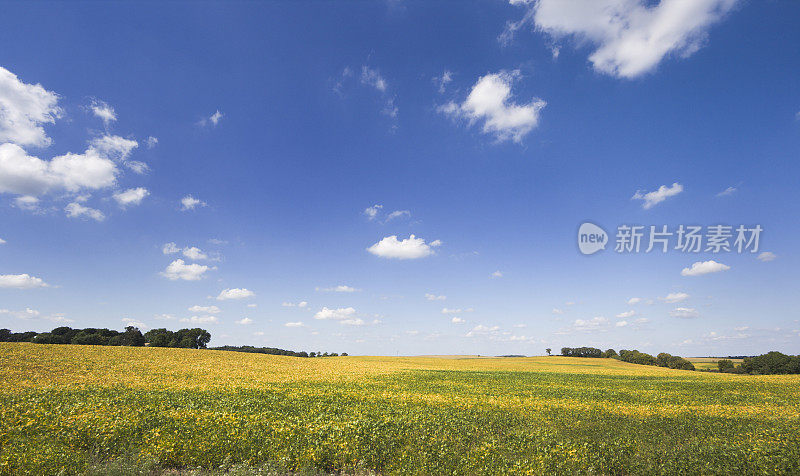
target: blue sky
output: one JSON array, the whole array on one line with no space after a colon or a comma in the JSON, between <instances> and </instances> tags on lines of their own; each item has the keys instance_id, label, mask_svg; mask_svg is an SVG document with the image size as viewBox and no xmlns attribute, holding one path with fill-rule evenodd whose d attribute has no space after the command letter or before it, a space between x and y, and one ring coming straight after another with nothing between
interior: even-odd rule
<instances>
[{"instance_id":1,"label":"blue sky","mask_svg":"<svg viewBox=\"0 0 800 476\"><path fill-rule=\"evenodd\" d=\"M212 331L212 345L243 344L367 354L541 354L547 348L588 345L693 355L751 354L774 350L796 353L800 340L796 240L799 235L800 55L800 5L793 2L603 0L589 3L541 1L392 2L59 3L5 3L0 42L0 327L45 331L60 324L78 327L203 327ZM758 252L616 253L613 240L620 225L762 226ZM587 257L578 252L577 229L585 221L599 224L613 242L604 250Z\"/></svg>"}]
</instances>

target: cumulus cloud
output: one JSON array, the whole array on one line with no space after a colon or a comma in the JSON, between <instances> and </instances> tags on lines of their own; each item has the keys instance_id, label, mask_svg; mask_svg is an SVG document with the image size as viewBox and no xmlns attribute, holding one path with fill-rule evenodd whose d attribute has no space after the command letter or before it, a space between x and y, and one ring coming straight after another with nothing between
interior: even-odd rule
<instances>
[{"instance_id":1,"label":"cumulus cloud","mask_svg":"<svg viewBox=\"0 0 800 476\"><path fill-rule=\"evenodd\" d=\"M617 314L616 317L619 318L628 318L633 317L636 313L636 311L634 310L630 310Z\"/></svg>"},{"instance_id":2,"label":"cumulus cloud","mask_svg":"<svg viewBox=\"0 0 800 476\"><path fill-rule=\"evenodd\" d=\"M552 311L553 314L562 315L564 314L564 311L562 309L558 308L553 308Z\"/></svg>"},{"instance_id":3,"label":"cumulus cloud","mask_svg":"<svg viewBox=\"0 0 800 476\"><path fill-rule=\"evenodd\" d=\"M177 280L196 281L202 279L207 271L212 268L208 266L196 264L187 264L181 259L177 259L168 265L161 275L171 280Z\"/></svg>"},{"instance_id":4,"label":"cumulus cloud","mask_svg":"<svg viewBox=\"0 0 800 476\"><path fill-rule=\"evenodd\" d=\"M213 305L209 306L195 305L187 309L191 312L195 313L216 314L221 312L218 307Z\"/></svg>"},{"instance_id":5,"label":"cumulus cloud","mask_svg":"<svg viewBox=\"0 0 800 476\"><path fill-rule=\"evenodd\" d=\"M348 319L354 316L357 310L351 307L334 309L330 309L324 306L322 309L314 315L314 319L324 320L328 319L337 320L341 320Z\"/></svg>"},{"instance_id":6,"label":"cumulus cloud","mask_svg":"<svg viewBox=\"0 0 800 476\"><path fill-rule=\"evenodd\" d=\"M677 195L683 191L683 186L676 182L672 186L668 187L665 185L660 186L656 191L648 192L638 191L632 196L631 200L643 200L643 205L641 206L645 209L649 209L670 197Z\"/></svg>"},{"instance_id":7,"label":"cumulus cloud","mask_svg":"<svg viewBox=\"0 0 800 476\"><path fill-rule=\"evenodd\" d=\"M465 323L465 320L461 318L456 316L451 319L451 323L456 324L460 324Z\"/></svg>"},{"instance_id":8,"label":"cumulus cloud","mask_svg":"<svg viewBox=\"0 0 800 476\"><path fill-rule=\"evenodd\" d=\"M383 258L396 259L416 259L426 257L434 253L431 247L435 247L442 243L437 240L428 245L423 238L417 238L412 234L408 239L398 240L396 235L388 236L369 247L367 251L372 254Z\"/></svg>"},{"instance_id":9,"label":"cumulus cloud","mask_svg":"<svg viewBox=\"0 0 800 476\"><path fill-rule=\"evenodd\" d=\"M116 121L117 119L116 113L112 106L98 99L94 99L90 104L89 108L93 114L97 117L101 119L106 127L112 122Z\"/></svg>"},{"instance_id":10,"label":"cumulus cloud","mask_svg":"<svg viewBox=\"0 0 800 476\"><path fill-rule=\"evenodd\" d=\"M315 291L326 292L351 293L360 291L362 290L346 285L339 285L331 287L326 288L316 287Z\"/></svg>"},{"instance_id":11,"label":"cumulus cloud","mask_svg":"<svg viewBox=\"0 0 800 476\"><path fill-rule=\"evenodd\" d=\"M684 268L681 272L681 276L696 276L719 272L729 270L730 266L711 260L703 262L696 262L692 264L690 268Z\"/></svg>"},{"instance_id":12,"label":"cumulus cloud","mask_svg":"<svg viewBox=\"0 0 800 476\"><path fill-rule=\"evenodd\" d=\"M246 317L239 320L235 321L236 324L243 325L248 325L253 323L254 321L251 319Z\"/></svg>"},{"instance_id":13,"label":"cumulus cloud","mask_svg":"<svg viewBox=\"0 0 800 476\"><path fill-rule=\"evenodd\" d=\"M162 250L163 254L167 255L177 253L181 251L179 247L173 242L170 242L163 245Z\"/></svg>"},{"instance_id":14,"label":"cumulus cloud","mask_svg":"<svg viewBox=\"0 0 800 476\"><path fill-rule=\"evenodd\" d=\"M774 253L766 251L760 253L757 257L758 260L765 262L774 261L777 257L778 256Z\"/></svg>"},{"instance_id":15,"label":"cumulus cloud","mask_svg":"<svg viewBox=\"0 0 800 476\"><path fill-rule=\"evenodd\" d=\"M473 337L479 335L483 335L499 331L499 326L487 326L480 324L471 329L466 335L466 337Z\"/></svg>"},{"instance_id":16,"label":"cumulus cloud","mask_svg":"<svg viewBox=\"0 0 800 476\"><path fill-rule=\"evenodd\" d=\"M52 141L44 132L43 124L53 123L62 116L63 111L58 105L58 94L48 91L39 84L27 84L21 81L16 75L0 66L0 142L11 142L23 146L47 147Z\"/></svg>"},{"instance_id":17,"label":"cumulus cloud","mask_svg":"<svg viewBox=\"0 0 800 476\"><path fill-rule=\"evenodd\" d=\"M460 314L466 312L472 312L475 310L472 308L468 308L464 310L463 310L459 308L454 309L448 308L442 308L441 313L445 315Z\"/></svg>"},{"instance_id":18,"label":"cumulus cloud","mask_svg":"<svg viewBox=\"0 0 800 476\"><path fill-rule=\"evenodd\" d=\"M630 298L627 302L629 305L633 305L638 304L642 302L642 298L636 297L632 297L634 298Z\"/></svg>"},{"instance_id":19,"label":"cumulus cloud","mask_svg":"<svg viewBox=\"0 0 800 476\"><path fill-rule=\"evenodd\" d=\"M158 143L158 138L149 135L145 141L147 148L150 149L154 148Z\"/></svg>"},{"instance_id":20,"label":"cumulus cloud","mask_svg":"<svg viewBox=\"0 0 800 476\"><path fill-rule=\"evenodd\" d=\"M68 153L46 161L29 155L18 145L10 143L0 144L0 193L9 193L36 197L51 190L77 192L83 189L99 189L108 187L114 184L119 170L113 161L101 155L97 150L90 148L83 154Z\"/></svg>"},{"instance_id":21,"label":"cumulus cloud","mask_svg":"<svg viewBox=\"0 0 800 476\"><path fill-rule=\"evenodd\" d=\"M245 288L230 288L224 290L220 292L216 299L219 300L234 300L245 299L254 296L255 294L254 292Z\"/></svg>"},{"instance_id":22,"label":"cumulus cloud","mask_svg":"<svg viewBox=\"0 0 800 476\"><path fill-rule=\"evenodd\" d=\"M224 116L218 109L210 116L202 119L196 124L203 127L209 125L216 126L221 121Z\"/></svg>"},{"instance_id":23,"label":"cumulus cloud","mask_svg":"<svg viewBox=\"0 0 800 476\"><path fill-rule=\"evenodd\" d=\"M689 294L682 292L677 292L675 293L669 293L666 297L658 298L667 303L675 303L683 301L689 298L690 296Z\"/></svg>"},{"instance_id":24,"label":"cumulus cloud","mask_svg":"<svg viewBox=\"0 0 800 476\"><path fill-rule=\"evenodd\" d=\"M616 77L633 78L654 70L666 56L689 57L704 45L709 28L716 23L736 4L738 0L663 0L659 2L651 2L644 0L579 0L575 1L543 0L532 2L520 0L511 0L511 4L526 5L527 13L521 21L509 23L501 39L507 41L524 25L533 24L538 31L546 32L554 42L570 37L582 44L589 43L595 48L588 58L596 71Z\"/></svg>"},{"instance_id":25,"label":"cumulus cloud","mask_svg":"<svg viewBox=\"0 0 800 476\"><path fill-rule=\"evenodd\" d=\"M10 275L0 275L0 288L30 289L35 288L47 287L50 286L40 278L26 274L18 274L14 275L8 274Z\"/></svg>"},{"instance_id":26,"label":"cumulus cloud","mask_svg":"<svg viewBox=\"0 0 800 476\"><path fill-rule=\"evenodd\" d=\"M344 319L339 321L340 325L355 326L362 326L366 325L366 323L363 319L359 318L352 318L348 319Z\"/></svg>"},{"instance_id":27,"label":"cumulus cloud","mask_svg":"<svg viewBox=\"0 0 800 476\"><path fill-rule=\"evenodd\" d=\"M503 277L503 273L499 270L497 270L490 275L490 278L494 279Z\"/></svg>"},{"instance_id":28,"label":"cumulus cloud","mask_svg":"<svg viewBox=\"0 0 800 476\"><path fill-rule=\"evenodd\" d=\"M182 254L187 258L193 260L204 260L208 259L208 255L200 249L196 247L187 247L182 250Z\"/></svg>"},{"instance_id":29,"label":"cumulus cloud","mask_svg":"<svg viewBox=\"0 0 800 476\"><path fill-rule=\"evenodd\" d=\"M305 327L305 325L303 322L299 321L295 322L287 322L283 325L286 327Z\"/></svg>"},{"instance_id":30,"label":"cumulus cloud","mask_svg":"<svg viewBox=\"0 0 800 476\"><path fill-rule=\"evenodd\" d=\"M146 198L151 193L145 188L139 187L125 190L125 191L115 193L113 197L122 208L133 205L139 205L145 197Z\"/></svg>"},{"instance_id":31,"label":"cumulus cloud","mask_svg":"<svg viewBox=\"0 0 800 476\"><path fill-rule=\"evenodd\" d=\"M105 215L99 210L84 206L76 202L71 202L64 209L68 217L75 218L89 218L98 221L102 221L105 219Z\"/></svg>"},{"instance_id":32,"label":"cumulus cloud","mask_svg":"<svg viewBox=\"0 0 800 476\"><path fill-rule=\"evenodd\" d=\"M446 296L442 295L437 295L429 293L426 293L425 296L426 300L431 301L441 301L446 300Z\"/></svg>"},{"instance_id":33,"label":"cumulus cloud","mask_svg":"<svg viewBox=\"0 0 800 476\"><path fill-rule=\"evenodd\" d=\"M669 312L672 317L683 318L695 318L700 316L697 310L693 308L678 307Z\"/></svg>"},{"instance_id":34,"label":"cumulus cloud","mask_svg":"<svg viewBox=\"0 0 800 476\"><path fill-rule=\"evenodd\" d=\"M529 103L519 104L513 102L511 87L513 83L521 77L519 70L513 71L502 71L480 77L463 103L450 102L438 108L438 111L454 118L466 120L469 124L482 123L482 133L493 135L499 143L508 140L520 143L527 134L539 124L540 111L546 106L546 102L535 97Z\"/></svg>"},{"instance_id":35,"label":"cumulus cloud","mask_svg":"<svg viewBox=\"0 0 800 476\"><path fill-rule=\"evenodd\" d=\"M624 327L628 325L628 322L623 320L624 321L619 321L614 325L617 327Z\"/></svg>"},{"instance_id":36,"label":"cumulus cloud","mask_svg":"<svg viewBox=\"0 0 800 476\"><path fill-rule=\"evenodd\" d=\"M180 322L187 323L198 324L202 324L217 323L219 319L215 316L209 316L193 316L189 318L184 318L180 319Z\"/></svg>"},{"instance_id":37,"label":"cumulus cloud","mask_svg":"<svg viewBox=\"0 0 800 476\"><path fill-rule=\"evenodd\" d=\"M363 212L364 215L370 220L374 220L378 215L383 206L379 204L374 205L366 208Z\"/></svg>"},{"instance_id":38,"label":"cumulus cloud","mask_svg":"<svg viewBox=\"0 0 800 476\"><path fill-rule=\"evenodd\" d=\"M187 195L181 199L181 210L185 211L194 209L199 206L204 208L207 204L203 201L198 199L190 195Z\"/></svg>"},{"instance_id":39,"label":"cumulus cloud","mask_svg":"<svg viewBox=\"0 0 800 476\"><path fill-rule=\"evenodd\" d=\"M300 301L300 302L296 304L291 302L283 302L281 305L284 307L292 307L305 308L309 305L307 301Z\"/></svg>"}]
</instances>

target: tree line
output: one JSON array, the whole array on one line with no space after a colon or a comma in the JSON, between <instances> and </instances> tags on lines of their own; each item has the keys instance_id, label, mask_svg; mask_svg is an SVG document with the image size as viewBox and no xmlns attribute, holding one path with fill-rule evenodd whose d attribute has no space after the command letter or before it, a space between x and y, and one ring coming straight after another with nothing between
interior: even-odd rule
<instances>
[{"instance_id":1,"label":"tree line","mask_svg":"<svg viewBox=\"0 0 800 476\"><path fill-rule=\"evenodd\" d=\"M97 345L108 346L140 346L205 349L212 338L210 332L202 328L183 329L172 331L165 328L152 329L143 334L139 329L133 326L127 326L123 332L102 328L94 328L74 329L70 327L65 326L56 328L49 332L40 333L32 331L15 333L8 329L0 329L0 342L27 342L45 344ZM246 346L220 346L211 350L220 350L300 357L328 357L347 356L347 353L309 352L299 352L275 348Z\"/></svg>"},{"instance_id":2,"label":"tree line","mask_svg":"<svg viewBox=\"0 0 800 476\"><path fill-rule=\"evenodd\" d=\"M796 374L800 373L800 355L787 355L776 351L772 351L765 354L753 357L745 357L742 362L738 366L728 359L722 359L717 362L719 372L728 373L758 375L787 374Z\"/></svg>"},{"instance_id":3,"label":"tree line","mask_svg":"<svg viewBox=\"0 0 800 476\"><path fill-rule=\"evenodd\" d=\"M348 356L347 353L310 352L300 351L300 352L268 347L240 346L227 346L213 347L209 350L217 350L241 352L275 355L279 355L299 357L327 357Z\"/></svg>"},{"instance_id":4,"label":"tree line","mask_svg":"<svg viewBox=\"0 0 800 476\"><path fill-rule=\"evenodd\" d=\"M695 370L694 365L686 359L666 353L660 353L655 357L649 354L640 352L637 350L622 350L618 353L613 349L607 349L605 352L600 349L591 347L581 347L577 348L563 347L561 350L561 356L576 357L601 358L612 358L631 363L643 365L650 365L683 370Z\"/></svg>"}]
</instances>

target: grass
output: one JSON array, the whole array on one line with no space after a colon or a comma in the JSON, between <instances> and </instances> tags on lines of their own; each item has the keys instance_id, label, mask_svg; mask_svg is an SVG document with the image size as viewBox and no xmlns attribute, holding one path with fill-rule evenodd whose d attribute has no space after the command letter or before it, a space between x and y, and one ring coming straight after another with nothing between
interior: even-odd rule
<instances>
[{"instance_id":1,"label":"grass","mask_svg":"<svg viewBox=\"0 0 800 476\"><path fill-rule=\"evenodd\" d=\"M314 474L340 472L359 474L800 474L800 376L745 376L682 371L630 364L610 359L548 358L347 357L311 359L216 351L173 349L0 344L0 449L0 474L156 474L165 470L175 474Z\"/></svg>"}]
</instances>

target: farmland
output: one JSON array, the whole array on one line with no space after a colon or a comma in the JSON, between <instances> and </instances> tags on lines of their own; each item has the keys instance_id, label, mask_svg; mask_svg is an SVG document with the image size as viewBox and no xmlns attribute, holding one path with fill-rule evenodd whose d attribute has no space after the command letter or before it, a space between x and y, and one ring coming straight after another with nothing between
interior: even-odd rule
<instances>
[{"instance_id":1,"label":"farmland","mask_svg":"<svg viewBox=\"0 0 800 476\"><path fill-rule=\"evenodd\" d=\"M0 347L0 474L72 474L125 459L146 468L219 468L246 466L279 472L331 472L395 474L655 474L780 474L800 472L800 376L747 376L685 371L631 364L615 360L554 357L514 358L360 357L312 359L204 350L2 343Z\"/></svg>"}]
</instances>

